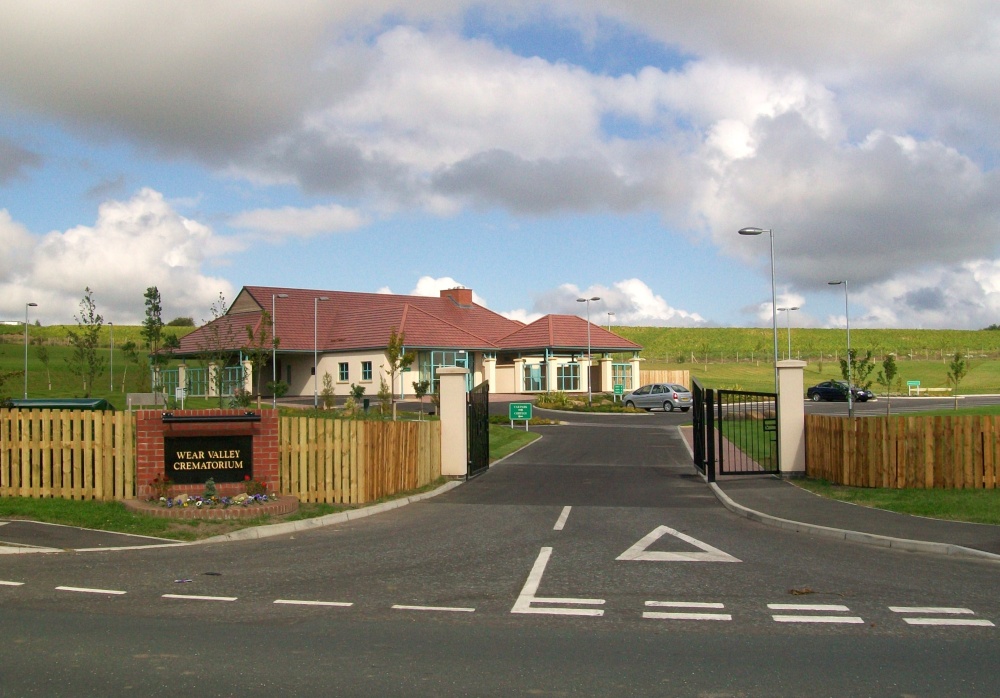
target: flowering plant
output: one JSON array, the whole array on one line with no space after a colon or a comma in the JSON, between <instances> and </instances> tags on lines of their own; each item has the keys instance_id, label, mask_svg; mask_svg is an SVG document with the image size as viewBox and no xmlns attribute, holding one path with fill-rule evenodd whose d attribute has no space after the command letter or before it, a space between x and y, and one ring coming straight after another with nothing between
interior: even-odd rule
<instances>
[{"instance_id":1,"label":"flowering plant","mask_svg":"<svg viewBox=\"0 0 1000 698\"><path fill-rule=\"evenodd\" d=\"M260 495L266 495L268 489L267 487L267 483L259 480L253 479L248 475L244 477L246 494L251 496Z\"/></svg>"},{"instance_id":2,"label":"flowering plant","mask_svg":"<svg viewBox=\"0 0 1000 698\"><path fill-rule=\"evenodd\" d=\"M164 474L159 474L150 482L150 486L153 492L151 499L157 500L171 497L171 490L174 482Z\"/></svg>"}]
</instances>

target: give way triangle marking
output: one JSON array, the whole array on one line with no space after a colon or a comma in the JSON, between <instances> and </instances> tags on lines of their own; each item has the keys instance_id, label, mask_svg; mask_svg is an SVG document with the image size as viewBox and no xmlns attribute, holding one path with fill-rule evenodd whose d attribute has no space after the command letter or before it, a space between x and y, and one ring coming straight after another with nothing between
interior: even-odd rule
<instances>
[{"instance_id":1,"label":"give way triangle marking","mask_svg":"<svg viewBox=\"0 0 1000 698\"><path fill-rule=\"evenodd\" d=\"M665 561L742 562L739 559L714 547L669 527L661 525L648 534L620 555L616 560ZM698 548L704 552L671 552L649 551L648 547L665 535L671 535Z\"/></svg>"}]
</instances>

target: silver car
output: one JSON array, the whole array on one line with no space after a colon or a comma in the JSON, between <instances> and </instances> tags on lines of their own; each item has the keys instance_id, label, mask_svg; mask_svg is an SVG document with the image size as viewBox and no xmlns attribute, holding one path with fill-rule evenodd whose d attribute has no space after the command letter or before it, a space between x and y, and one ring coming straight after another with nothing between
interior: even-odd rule
<instances>
[{"instance_id":1,"label":"silver car","mask_svg":"<svg viewBox=\"0 0 1000 698\"><path fill-rule=\"evenodd\" d=\"M643 386L623 396L623 402L626 407L640 408L648 411L654 408L661 408L665 411L673 411L677 409L687 413L692 404L692 394L687 388L678 384L657 383Z\"/></svg>"}]
</instances>

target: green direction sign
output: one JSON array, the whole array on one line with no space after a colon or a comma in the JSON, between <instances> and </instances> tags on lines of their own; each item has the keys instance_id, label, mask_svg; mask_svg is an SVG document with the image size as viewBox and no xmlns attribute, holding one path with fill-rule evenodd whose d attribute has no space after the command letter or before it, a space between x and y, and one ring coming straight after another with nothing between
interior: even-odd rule
<instances>
[{"instance_id":1,"label":"green direction sign","mask_svg":"<svg viewBox=\"0 0 1000 698\"><path fill-rule=\"evenodd\" d=\"M620 396L624 394L624 384L615 384L613 387L614 395Z\"/></svg>"},{"instance_id":2,"label":"green direction sign","mask_svg":"<svg viewBox=\"0 0 1000 698\"><path fill-rule=\"evenodd\" d=\"M509 406L509 419L512 421L526 421L532 418L532 403L511 403Z\"/></svg>"}]
</instances>

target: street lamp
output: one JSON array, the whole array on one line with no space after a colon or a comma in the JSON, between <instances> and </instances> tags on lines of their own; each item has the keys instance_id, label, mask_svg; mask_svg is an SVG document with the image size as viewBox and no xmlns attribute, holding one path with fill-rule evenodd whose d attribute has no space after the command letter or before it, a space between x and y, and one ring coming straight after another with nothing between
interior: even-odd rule
<instances>
[{"instance_id":1,"label":"street lamp","mask_svg":"<svg viewBox=\"0 0 1000 698\"><path fill-rule=\"evenodd\" d=\"M827 282L830 285L839 285L843 284L845 297L845 315L847 338L847 360L848 388L847 392L848 408L849 417L853 416L852 374L852 363L850 337L849 310L848 297L848 283L846 279L844 280Z\"/></svg>"},{"instance_id":2,"label":"street lamp","mask_svg":"<svg viewBox=\"0 0 1000 698\"><path fill-rule=\"evenodd\" d=\"M797 305L792 307L780 307L776 310L786 312L786 316L788 349L787 359L792 359L791 341L790 312L800 309Z\"/></svg>"},{"instance_id":3,"label":"street lamp","mask_svg":"<svg viewBox=\"0 0 1000 698\"><path fill-rule=\"evenodd\" d=\"M112 394L114 391L113 364L114 341L113 334L113 322L108 322L110 334L110 390Z\"/></svg>"},{"instance_id":4,"label":"street lamp","mask_svg":"<svg viewBox=\"0 0 1000 698\"><path fill-rule=\"evenodd\" d=\"M28 307L37 307L37 303L33 302L27 302L25 308L24 342L24 400L28 397L27 384L28 368L27 370L28 354Z\"/></svg>"},{"instance_id":5,"label":"street lamp","mask_svg":"<svg viewBox=\"0 0 1000 698\"><path fill-rule=\"evenodd\" d=\"M318 409L318 334L317 330L318 304L319 301L329 301L328 297L323 296L314 298L314 368L313 372L314 384L314 409Z\"/></svg>"},{"instance_id":6,"label":"street lamp","mask_svg":"<svg viewBox=\"0 0 1000 698\"><path fill-rule=\"evenodd\" d=\"M272 357L272 407L276 409L276 386L277 382L276 365L276 350L277 344L275 332L275 325L276 319L275 314L275 298L288 298L288 293L282 293L276 294L272 293L272 300L271 327Z\"/></svg>"},{"instance_id":7,"label":"street lamp","mask_svg":"<svg viewBox=\"0 0 1000 698\"><path fill-rule=\"evenodd\" d=\"M778 341L777 318L774 271L774 258L773 233L771 229L764 229L752 227L743 228L738 231L739 235L756 236L768 232L770 243L770 259L771 281L772 310L773 343L774 365L775 392L777 395L779 386L777 365L778 359Z\"/></svg>"},{"instance_id":8,"label":"street lamp","mask_svg":"<svg viewBox=\"0 0 1000 698\"><path fill-rule=\"evenodd\" d=\"M591 375L591 367L590 365L592 360L591 351L591 337L589 313L589 306L591 301L597 301L601 300L600 297L592 297L588 298L578 298L576 302L581 302L586 303L587 311L587 338L588 346L587 355L588 359L587 364L587 372L588 404L592 404Z\"/></svg>"},{"instance_id":9,"label":"street lamp","mask_svg":"<svg viewBox=\"0 0 1000 698\"><path fill-rule=\"evenodd\" d=\"M615 313L611 311L607 311L608 319L608 331L611 332L612 323L611 318L615 317Z\"/></svg>"}]
</instances>

